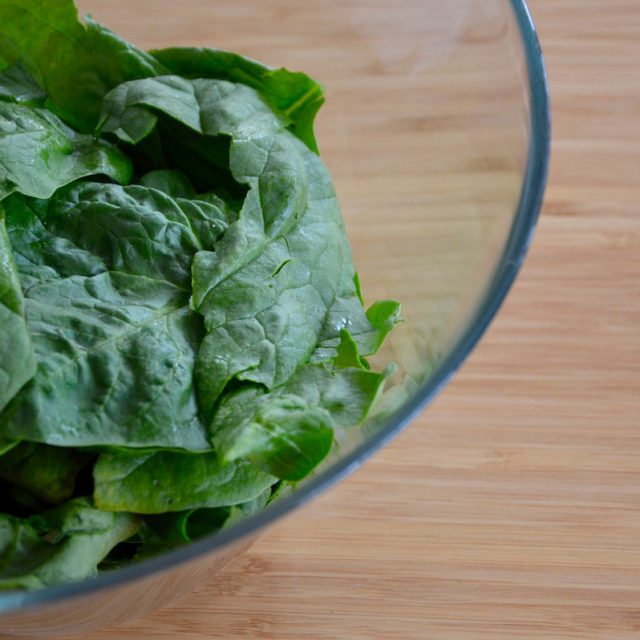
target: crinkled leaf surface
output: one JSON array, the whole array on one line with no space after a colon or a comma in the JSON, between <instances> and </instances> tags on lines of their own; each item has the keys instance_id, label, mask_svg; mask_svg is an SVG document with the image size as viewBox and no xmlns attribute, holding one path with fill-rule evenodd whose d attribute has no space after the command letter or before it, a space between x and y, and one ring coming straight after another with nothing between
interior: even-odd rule
<instances>
[{"instance_id":1,"label":"crinkled leaf surface","mask_svg":"<svg viewBox=\"0 0 640 640\"><path fill-rule=\"evenodd\" d=\"M189 308L191 262L196 251L209 246L226 226L218 209L212 204L176 199L154 189L82 182L56 194L49 202L13 197L7 202L9 229L25 294L26 317L38 360L38 372L0 417L0 435L62 446L170 447L201 450L209 447L198 413L193 382L195 358L202 336L202 319Z\"/></svg>"},{"instance_id":2,"label":"crinkled leaf surface","mask_svg":"<svg viewBox=\"0 0 640 640\"><path fill-rule=\"evenodd\" d=\"M182 48L143 53L91 20L81 23L72 0L0 0L0 235L0 510L0 588L35 588L88 577L99 567L115 568L210 533L259 509L313 471L328 453L341 431L363 422L387 375L373 372L364 356L374 353L399 318L399 306L390 300L374 304L366 313L331 180L317 154L312 122L323 99L321 87L305 74L273 69L228 51ZM132 167L136 186L122 187L108 182L128 183ZM142 529L137 517L114 511L145 513ZM47 503L66 501L50 512ZM94 490L93 502L83 496Z\"/></svg>"},{"instance_id":3,"label":"crinkled leaf surface","mask_svg":"<svg viewBox=\"0 0 640 640\"><path fill-rule=\"evenodd\" d=\"M201 406L209 416L225 387L233 378L263 384L268 390L283 384L314 351L321 331L327 341L351 324L374 331L361 306L354 281L354 271L332 182L321 160L285 128L284 123L257 92L245 86L217 80L186 80L175 75L124 83L107 96L101 123L104 131L112 132L127 142L136 142L150 134L162 116L201 134L199 144L206 146L210 138L230 137L229 164L234 180L250 187L237 221L230 225L213 252L203 250L195 256L193 268L193 306L204 316L207 333L198 356L197 375ZM338 319L334 310L337 300L351 300L355 303L341 305Z\"/></svg>"},{"instance_id":4,"label":"crinkled leaf surface","mask_svg":"<svg viewBox=\"0 0 640 640\"><path fill-rule=\"evenodd\" d=\"M24 300L5 223L5 212L0 204L0 412L24 384L33 377L37 368L31 340L24 315Z\"/></svg>"}]
</instances>

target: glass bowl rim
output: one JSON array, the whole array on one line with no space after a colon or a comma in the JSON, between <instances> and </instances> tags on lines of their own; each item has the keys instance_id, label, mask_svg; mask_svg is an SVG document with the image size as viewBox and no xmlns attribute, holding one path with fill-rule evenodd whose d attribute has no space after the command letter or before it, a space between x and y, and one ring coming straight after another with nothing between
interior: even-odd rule
<instances>
[{"instance_id":1,"label":"glass bowl rim","mask_svg":"<svg viewBox=\"0 0 640 640\"><path fill-rule=\"evenodd\" d=\"M97 577L70 584L50 587L30 592L12 591L0 594L0 614L19 610L29 606L50 604L96 592L161 572L228 546L256 533L312 499L351 473L402 431L443 388L462 364L484 333L500 308L524 260L534 233L546 186L550 151L550 104L545 66L535 27L525 0L509 0L519 29L526 58L530 105L530 144L521 194L508 239L490 285L467 328L431 376L424 382L411 399L386 420L386 424L348 454L285 498L272 504L269 508L220 532L138 564L102 574Z\"/></svg>"}]
</instances>

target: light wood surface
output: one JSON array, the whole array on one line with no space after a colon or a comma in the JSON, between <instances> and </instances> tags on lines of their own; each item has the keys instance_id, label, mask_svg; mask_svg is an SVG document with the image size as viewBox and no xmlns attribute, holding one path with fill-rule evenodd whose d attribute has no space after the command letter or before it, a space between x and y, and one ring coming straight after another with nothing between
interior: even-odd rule
<instances>
[{"instance_id":1,"label":"light wood surface","mask_svg":"<svg viewBox=\"0 0 640 640\"><path fill-rule=\"evenodd\" d=\"M261 541L195 593L174 606L129 624L90 635L91 640L142 638L253 638L265 640L396 639L436 640L567 639L635 640L640 637L640 10L637 0L530 0L547 59L554 106L554 137L551 179L543 215L528 261L497 320L456 379L410 429L350 479L267 533Z\"/></svg>"}]
</instances>

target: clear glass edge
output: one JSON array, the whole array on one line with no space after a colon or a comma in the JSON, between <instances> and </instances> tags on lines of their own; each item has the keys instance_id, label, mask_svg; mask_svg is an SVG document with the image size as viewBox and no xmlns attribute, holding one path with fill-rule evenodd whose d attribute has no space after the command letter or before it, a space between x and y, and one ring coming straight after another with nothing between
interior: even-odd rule
<instances>
[{"instance_id":1,"label":"clear glass edge","mask_svg":"<svg viewBox=\"0 0 640 640\"><path fill-rule=\"evenodd\" d=\"M531 137L525 176L516 215L500 262L485 296L468 328L462 335L452 351L408 403L389 417L386 424L349 454L286 498L272 505L264 511L223 531L153 559L84 581L30 592L12 591L0 595L0 613L8 613L25 607L48 604L93 593L160 572L216 551L258 532L330 487L358 468L371 456L394 438L434 399L460 367L487 329L506 297L524 260L533 237L545 190L549 165L551 124L550 103L545 65L535 26L525 0L510 0L521 34L527 61L531 107Z\"/></svg>"}]
</instances>

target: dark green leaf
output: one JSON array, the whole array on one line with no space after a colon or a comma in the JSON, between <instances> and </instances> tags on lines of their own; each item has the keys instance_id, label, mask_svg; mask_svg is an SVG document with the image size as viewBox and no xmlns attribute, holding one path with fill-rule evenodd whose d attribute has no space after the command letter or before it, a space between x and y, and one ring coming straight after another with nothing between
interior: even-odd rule
<instances>
[{"instance_id":1,"label":"dark green leaf","mask_svg":"<svg viewBox=\"0 0 640 640\"><path fill-rule=\"evenodd\" d=\"M214 441L218 452L227 461L245 458L263 470L280 478L294 481L302 479L321 462L330 450L333 440L332 420L328 412L318 406L310 406L299 396L283 394L276 397L264 396L249 419L235 424L226 416L218 414L218 419L226 425L215 435ZM242 393L234 398L242 403Z\"/></svg>"},{"instance_id":2,"label":"dark green leaf","mask_svg":"<svg viewBox=\"0 0 640 640\"><path fill-rule=\"evenodd\" d=\"M253 500L236 505L224 507L197 509L153 515L145 517L145 524L153 531L154 535L150 541L143 542L143 546L151 543L152 551L160 546L164 549L182 545L196 540L213 533L251 515L264 508L271 495L271 488L268 488ZM149 552L141 549L144 554ZM161 539L160 545L157 539Z\"/></svg>"},{"instance_id":3,"label":"dark green leaf","mask_svg":"<svg viewBox=\"0 0 640 640\"><path fill-rule=\"evenodd\" d=\"M221 529L229 516L230 507L219 507L217 508L197 509L153 515L145 517L145 524L169 547L179 546L192 541L209 533L213 533Z\"/></svg>"},{"instance_id":4,"label":"dark green leaf","mask_svg":"<svg viewBox=\"0 0 640 640\"><path fill-rule=\"evenodd\" d=\"M329 412L336 428L349 428L359 425L366 417L369 410L382 388L387 376L386 372L380 373L361 368L350 367L333 370L330 365L325 363L315 363L301 367L299 371L285 387L286 392L300 396L309 404L322 407Z\"/></svg>"},{"instance_id":5,"label":"dark green leaf","mask_svg":"<svg viewBox=\"0 0 640 640\"><path fill-rule=\"evenodd\" d=\"M0 204L0 412L26 382L34 376L36 371L36 364L30 335L28 331L24 315L24 300L6 227L4 210Z\"/></svg>"},{"instance_id":6,"label":"dark green leaf","mask_svg":"<svg viewBox=\"0 0 640 640\"><path fill-rule=\"evenodd\" d=\"M2 438L0 438L0 457L10 451L17 446L18 446L19 442L14 440L10 440Z\"/></svg>"},{"instance_id":7,"label":"dark green leaf","mask_svg":"<svg viewBox=\"0 0 640 640\"><path fill-rule=\"evenodd\" d=\"M53 447L31 443L21 443L0 458L0 478L24 489L36 497L54 504L60 503L71 497L74 489L76 476L80 470L90 459L91 455L72 449Z\"/></svg>"},{"instance_id":8,"label":"dark green leaf","mask_svg":"<svg viewBox=\"0 0 640 640\"><path fill-rule=\"evenodd\" d=\"M77 11L72 0L0 0L0 67L21 60L43 87L57 113L70 125L84 132L92 131L98 119L103 97L110 89L124 81L167 72L157 60L117 37L113 33L89 19L83 24L78 20Z\"/></svg>"},{"instance_id":9,"label":"dark green leaf","mask_svg":"<svg viewBox=\"0 0 640 640\"><path fill-rule=\"evenodd\" d=\"M141 177L140 182L141 185L159 190L174 198L179 198L194 199L196 195L195 190L189 179L183 172L176 170L155 170L148 173ZM217 202L215 204L220 208Z\"/></svg>"},{"instance_id":10,"label":"dark green leaf","mask_svg":"<svg viewBox=\"0 0 640 640\"><path fill-rule=\"evenodd\" d=\"M391 300L381 301L373 304L365 315L359 312L362 308L359 295L356 290L352 290L347 284L346 274L342 281L344 288L336 298L327 315L326 321L319 335L318 346L312 357L313 360L324 360L336 357L340 336L341 329L347 329L358 348L360 355L364 356L371 355L377 352L387 335L400 320L400 306L398 302Z\"/></svg>"}]
</instances>

